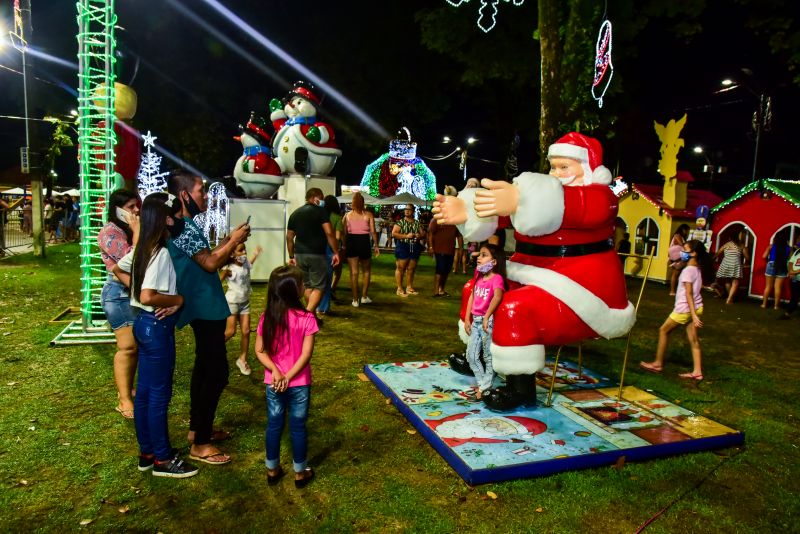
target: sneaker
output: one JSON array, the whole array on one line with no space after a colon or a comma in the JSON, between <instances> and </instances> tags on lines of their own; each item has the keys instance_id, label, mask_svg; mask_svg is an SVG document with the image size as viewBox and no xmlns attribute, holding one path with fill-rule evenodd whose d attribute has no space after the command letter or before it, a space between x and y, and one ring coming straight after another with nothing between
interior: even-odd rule
<instances>
[{"instance_id":1,"label":"sneaker","mask_svg":"<svg viewBox=\"0 0 800 534\"><path fill-rule=\"evenodd\" d=\"M372 299L367 296L365 296L361 298L361 304L369 304L373 302Z\"/></svg>"},{"instance_id":2,"label":"sneaker","mask_svg":"<svg viewBox=\"0 0 800 534\"><path fill-rule=\"evenodd\" d=\"M153 469L153 476L175 478L187 478L196 475L200 469L182 460L176 456L171 460L163 463L155 462Z\"/></svg>"},{"instance_id":3,"label":"sneaker","mask_svg":"<svg viewBox=\"0 0 800 534\"><path fill-rule=\"evenodd\" d=\"M353 307L358 308L359 306L359 301L357 300L353 300L351 304Z\"/></svg>"},{"instance_id":4,"label":"sneaker","mask_svg":"<svg viewBox=\"0 0 800 534\"><path fill-rule=\"evenodd\" d=\"M146 456L144 455L139 455L138 462L138 471L144 472L152 469L155 461L155 455ZM178 453L179 452L177 448L172 448L171 452L174 458Z\"/></svg>"},{"instance_id":5,"label":"sneaker","mask_svg":"<svg viewBox=\"0 0 800 534\"><path fill-rule=\"evenodd\" d=\"M252 371L250 367L247 362L237 358L236 363L236 365L239 369L242 375L248 376L250 375Z\"/></svg>"}]
</instances>

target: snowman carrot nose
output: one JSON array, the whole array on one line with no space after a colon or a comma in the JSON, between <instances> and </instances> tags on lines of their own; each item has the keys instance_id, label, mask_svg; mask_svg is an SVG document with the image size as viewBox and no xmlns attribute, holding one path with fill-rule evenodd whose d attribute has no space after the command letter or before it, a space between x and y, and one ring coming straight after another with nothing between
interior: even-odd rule
<instances>
[{"instance_id":1,"label":"snowman carrot nose","mask_svg":"<svg viewBox=\"0 0 800 534\"><path fill-rule=\"evenodd\" d=\"M236 141L241 141L241 136L233 136L233 139Z\"/></svg>"}]
</instances>

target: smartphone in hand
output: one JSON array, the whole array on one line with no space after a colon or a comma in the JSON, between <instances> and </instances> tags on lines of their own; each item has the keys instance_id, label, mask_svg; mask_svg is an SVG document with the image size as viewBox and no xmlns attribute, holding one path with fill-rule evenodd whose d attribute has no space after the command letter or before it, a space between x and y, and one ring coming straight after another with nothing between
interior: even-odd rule
<instances>
[{"instance_id":1,"label":"smartphone in hand","mask_svg":"<svg viewBox=\"0 0 800 534\"><path fill-rule=\"evenodd\" d=\"M245 222L245 225L249 226L250 224L251 215L248 215L248 216Z\"/></svg>"},{"instance_id":2,"label":"smartphone in hand","mask_svg":"<svg viewBox=\"0 0 800 534\"><path fill-rule=\"evenodd\" d=\"M125 210L119 207L116 207L116 215L118 219L127 224L129 224L129 213Z\"/></svg>"}]
</instances>

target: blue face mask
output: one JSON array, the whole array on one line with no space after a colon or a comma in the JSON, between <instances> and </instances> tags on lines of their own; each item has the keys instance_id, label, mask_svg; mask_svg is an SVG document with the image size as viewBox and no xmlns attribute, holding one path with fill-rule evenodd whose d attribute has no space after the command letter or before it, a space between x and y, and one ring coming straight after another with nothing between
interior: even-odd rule
<instances>
[{"instance_id":1,"label":"blue face mask","mask_svg":"<svg viewBox=\"0 0 800 534\"><path fill-rule=\"evenodd\" d=\"M318 204L319 207L324 207L325 203L325 201L324 200L320 200Z\"/></svg>"},{"instance_id":2,"label":"blue face mask","mask_svg":"<svg viewBox=\"0 0 800 534\"><path fill-rule=\"evenodd\" d=\"M688 262L691 258L691 252L681 251L680 256L681 261L686 262Z\"/></svg>"}]
</instances>

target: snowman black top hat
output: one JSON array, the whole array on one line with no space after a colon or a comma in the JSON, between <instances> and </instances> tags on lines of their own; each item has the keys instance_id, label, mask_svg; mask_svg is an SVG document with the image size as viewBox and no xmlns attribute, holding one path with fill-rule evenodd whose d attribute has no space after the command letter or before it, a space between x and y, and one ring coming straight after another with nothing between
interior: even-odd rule
<instances>
[{"instance_id":1,"label":"snowman black top hat","mask_svg":"<svg viewBox=\"0 0 800 534\"><path fill-rule=\"evenodd\" d=\"M259 144L267 146L271 145L271 136L266 132L267 121L262 117L256 115L255 112L252 112L249 120L245 127L240 127L244 133L246 133L252 136L258 140Z\"/></svg>"},{"instance_id":2,"label":"snowman black top hat","mask_svg":"<svg viewBox=\"0 0 800 534\"><path fill-rule=\"evenodd\" d=\"M321 106L321 98L316 87L310 82L300 80L295 82L292 88L286 97L287 101L296 96L303 98L318 107Z\"/></svg>"}]
</instances>

